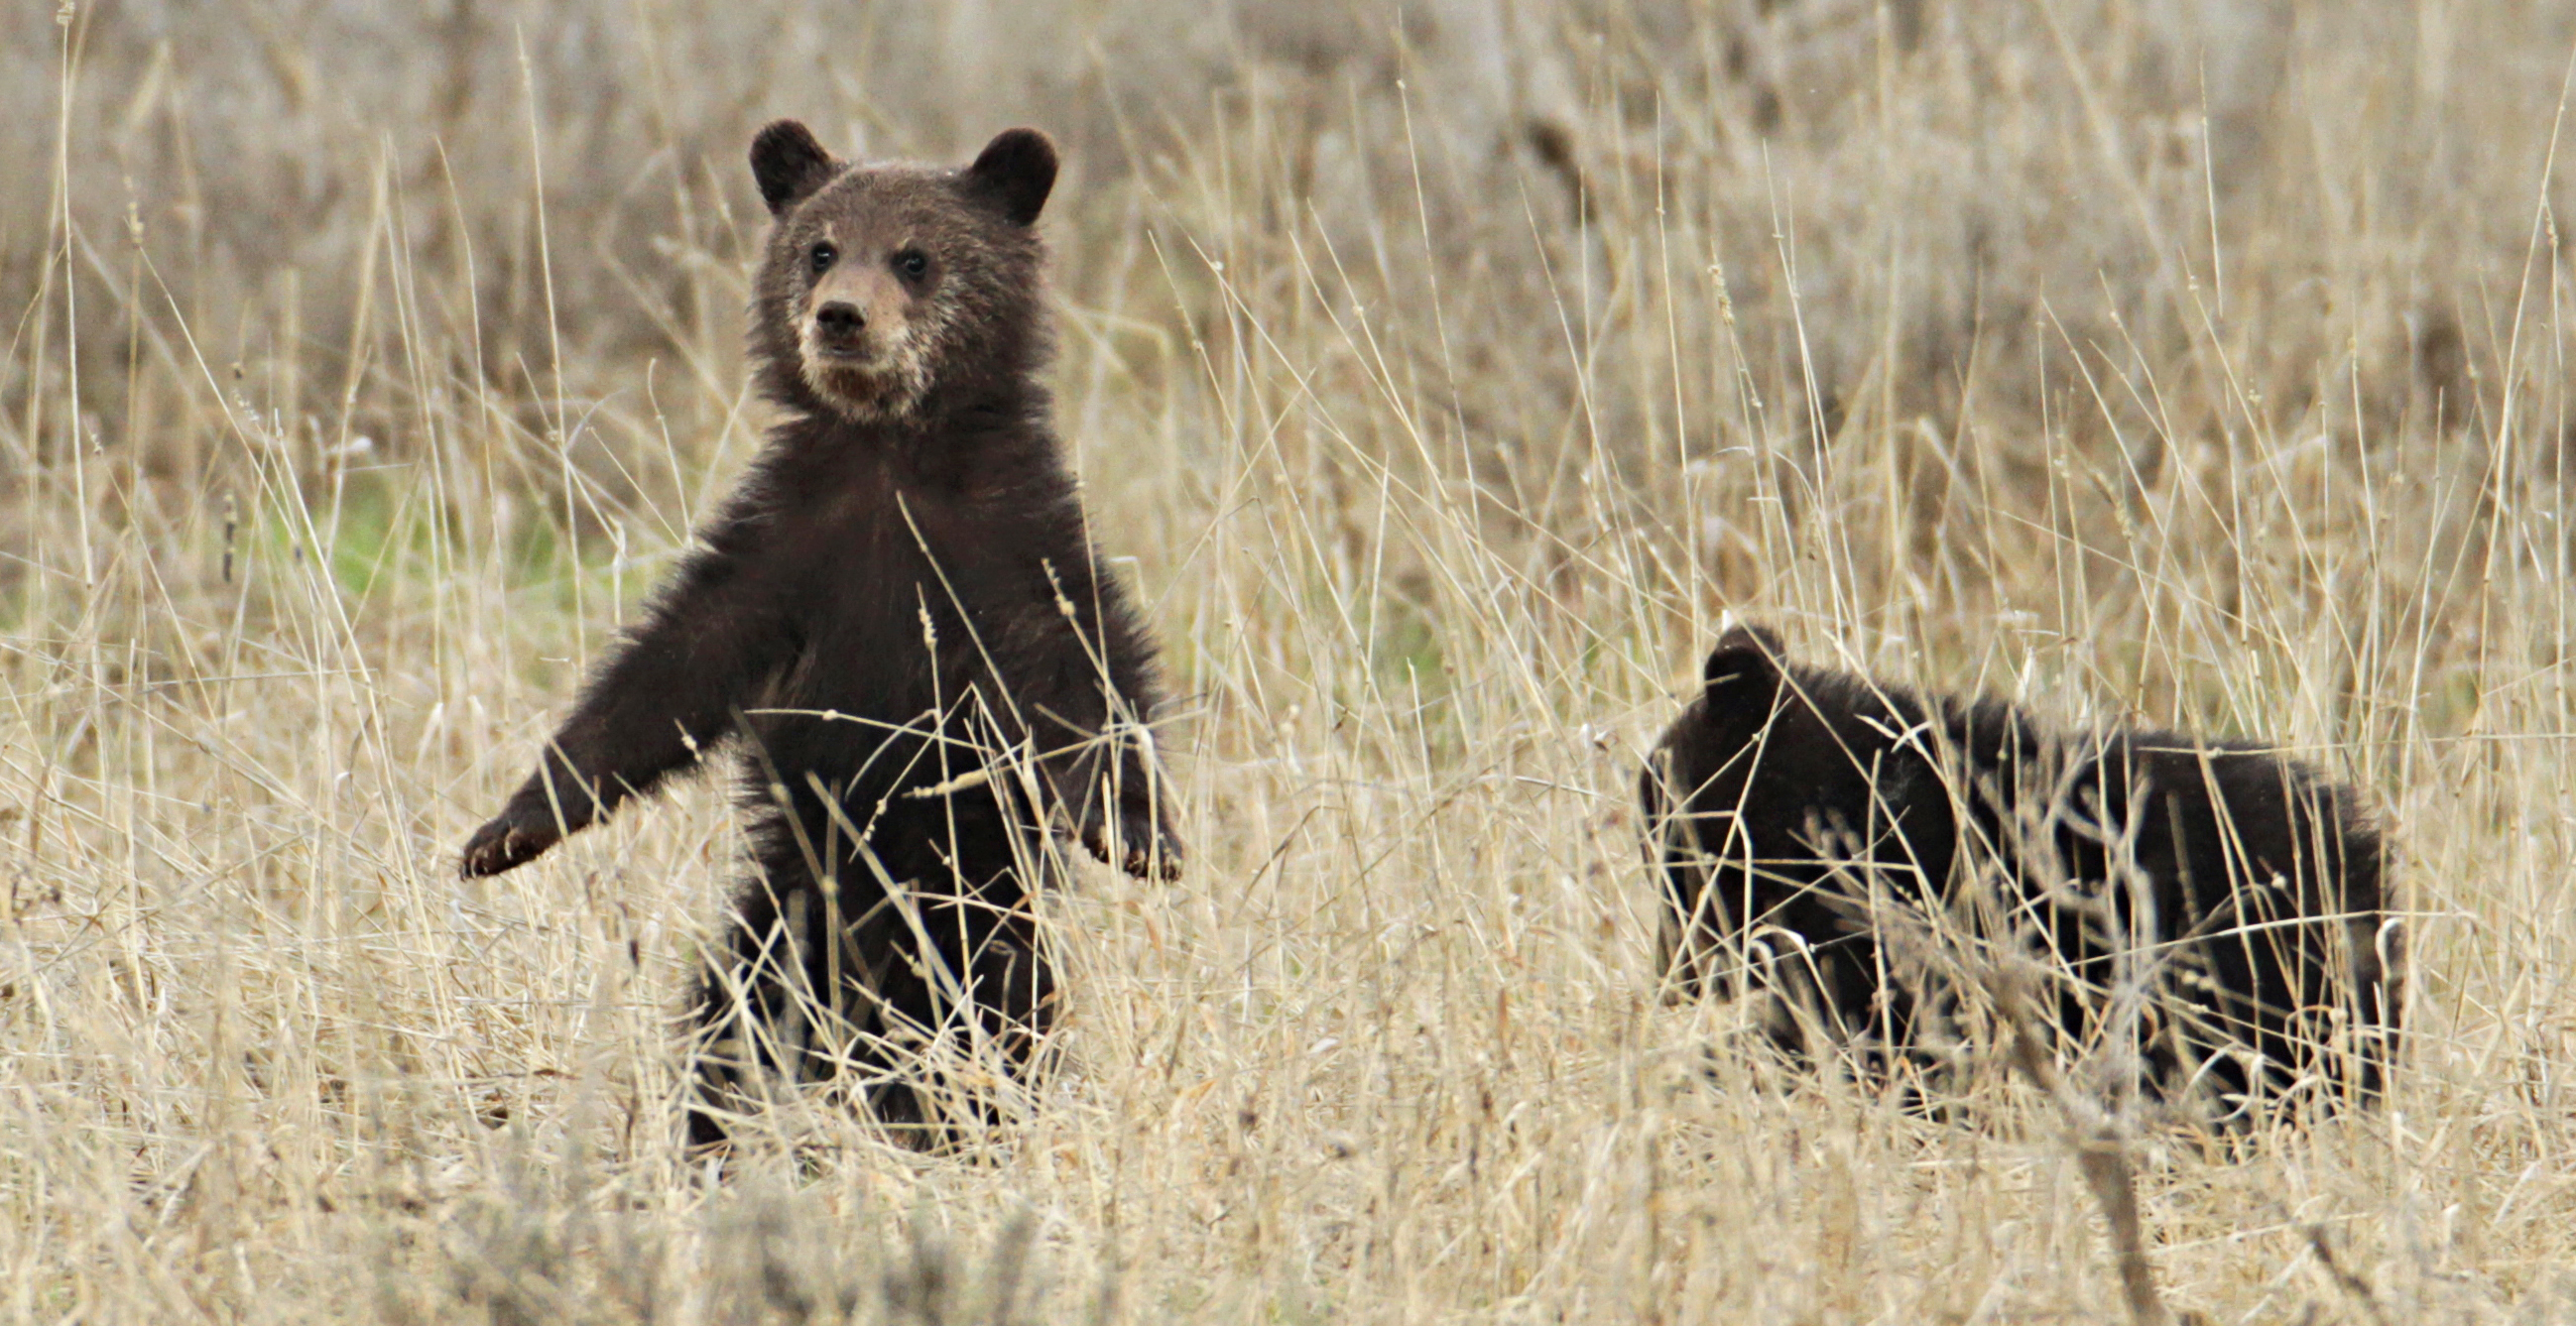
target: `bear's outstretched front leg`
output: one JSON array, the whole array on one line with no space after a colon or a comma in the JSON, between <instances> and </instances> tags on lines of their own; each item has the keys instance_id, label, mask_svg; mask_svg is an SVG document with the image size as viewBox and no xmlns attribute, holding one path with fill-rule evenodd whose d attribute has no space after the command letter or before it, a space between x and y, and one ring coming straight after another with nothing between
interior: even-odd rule
<instances>
[{"instance_id":1,"label":"bear's outstretched front leg","mask_svg":"<svg viewBox=\"0 0 2576 1326\"><path fill-rule=\"evenodd\" d=\"M777 666L791 645L784 612L771 586L745 573L745 524L728 518L725 543L690 556L632 638L596 668L574 713L548 742L537 769L493 819L481 827L462 849L460 871L467 877L495 875L529 861L675 770L688 766L729 731L744 696Z\"/></svg>"}]
</instances>

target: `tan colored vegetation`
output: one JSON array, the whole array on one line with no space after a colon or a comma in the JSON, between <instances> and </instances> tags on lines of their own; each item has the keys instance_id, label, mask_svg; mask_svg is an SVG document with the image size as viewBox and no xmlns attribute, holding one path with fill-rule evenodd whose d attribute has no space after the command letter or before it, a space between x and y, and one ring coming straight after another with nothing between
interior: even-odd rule
<instances>
[{"instance_id":1,"label":"tan colored vegetation","mask_svg":"<svg viewBox=\"0 0 2576 1326\"><path fill-rule=\"evenodd\" d=\"M1414 5L852 5L242 3L20 6L0 18L0 285L10 313L0 397L0 1313L40 1320L1998 1321L2128 1319L2142 1258L2165 1304L2221 1322L2576 1319L2576 701L2562 89L2576 13L2543 0L1766 0ZM838 149L956 159L1011 122L1054 130L1070 161L1050 216L1063 321L1060 411L1102 530L1167 642L1193 871L1169 886L1087 869L1056 911L1074 995L1060 1072L1026 1125L951 1159L895 1151L819 1096L710 1186L675 1151L673 1011L738 850L722 788L701 782L494 882L458 883L452 851L525 770L556 706L759 438L738 345L758 210L740 150L770 114L803 115ZM2133 717L2279 741L2366 787L2398 843L2418 962L2405 1064L2387 1109L2218 1140L2139 1117L2069 1143L2085 1066L2043 1096L1987 1045L1948 1116L1828 1075L1787 1074L1736 1037L1737 1010L1657 1003L1632 771L1727 610L1779 624L1803 652L1913 682L2014 695L2068 721ZM2142 1242L2107 1238L2096 1197L2125 1169Z\"/></svg>"}]
</instances>

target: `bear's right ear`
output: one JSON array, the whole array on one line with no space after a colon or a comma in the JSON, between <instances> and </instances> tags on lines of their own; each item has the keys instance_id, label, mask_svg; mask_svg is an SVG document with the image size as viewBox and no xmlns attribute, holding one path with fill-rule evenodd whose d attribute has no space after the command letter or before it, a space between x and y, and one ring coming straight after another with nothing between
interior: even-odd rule
<instances>
[{"instance_id":1,"label":"bear's right ear","mask_svg":"<svg viewBox=\"0 0 2576 1326\"><path fill-rule=\"evenodd\" d=\"M991 140L966 172L967 178L995 202L1010 223L1024 227L1035 223L1049 195L1058 171L1058 155L1048 136L1034 129L1017 128L1004 131Z\"/></svg>"},{"instance_id":2,"label":"bear's right ear","mask_svg":"<svg viewBox=\"0 0 2576 1326\"><path fill-rule=\"evenodd\" d=\"M1784 649L1778 637L1766 628L1737 624L1723 634L1703 664L1704 685L1712 692L1722 687L1768 688L1777 678Z\"/></svg>"},{"instance_id":3,"label":"bear's right ear","mask_svg":"<svg viewBox=\"0 0 2576 1326\"><path fill-rule=\"evenodd\" d=\"M830 180L836 164L807 127L794 119L780 119L765 126L755 135L748 157L765 203L776 217Z\"/></svg>"}]
</instances>

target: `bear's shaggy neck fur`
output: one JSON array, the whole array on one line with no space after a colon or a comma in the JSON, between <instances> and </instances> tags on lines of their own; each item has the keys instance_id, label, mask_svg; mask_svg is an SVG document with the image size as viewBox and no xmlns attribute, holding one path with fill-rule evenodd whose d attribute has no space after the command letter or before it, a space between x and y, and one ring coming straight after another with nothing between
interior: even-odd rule
<instances>
[{"instance_id":1,"label":"bear's shaggy neck fur","mask_svg":"<svg viewBox=\"0 0 2576 1326\"><path fill-rule=\"evenodd\" d=\"M803 377L793 340L781 348L759 343L780 338L756 332L754 349L762 394L787 414L770 432L770 465L792 469L867 457L884 463L898 483L952 491L987 487L1061 471L1060 449L1050 423L1052 396L1037 378L1047 359L1042 339L1014 329L985 341L994 357L934 381L910 407L894 413L854 414L823 398Z\"/></svg>"}]
</instances>

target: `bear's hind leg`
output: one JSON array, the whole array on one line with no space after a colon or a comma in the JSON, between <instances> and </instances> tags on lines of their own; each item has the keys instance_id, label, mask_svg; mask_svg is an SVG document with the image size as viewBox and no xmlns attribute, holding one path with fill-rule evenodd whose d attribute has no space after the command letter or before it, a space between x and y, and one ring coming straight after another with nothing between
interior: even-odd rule
<instances>
[{"instance_id":1,"label":"bear's hind leg","mask_svg":"<svg viewBox=\"0 0 2576 1326\"><path fill-rule=\"evenodd\" d=\"M837 898L818 884L797 848L771 841L757 853L755 875L741 887L723 925L723 955L702 975L691 1007L693 1084L686 1110L688 1143L701 1149L729 1139L725 1119L743 1115L757 1099L757 1078L772 1073L791 1081L831 1078L850 1039L841 994L847 982L835 980Z\"/></svg>"},{"instance_id":2,"label":"bear's hind leg","mask_svg":"<svg viewBox=\"0 0 2576 1326\"><path fill-rule=\"evenodd\" d=\"M884 1023L904 1040L897 1074L869 1092L870 1107L881 1121L917 1126L923 1143L935 1148L961 1141L967 1131L1000 1123L1015 1111L1010 1098L1032 1080L1055 1011L1056 985L1030 895L1016 865L978 870L982 883L966 887L947 875L948 891L915 893L911 899L929 947L925 950L906 923L866 947L901 946L886 968Z\"/></svg>"}]
</instances>

